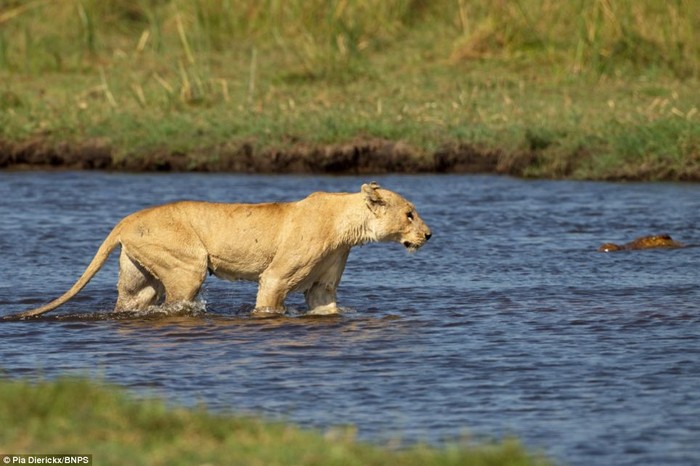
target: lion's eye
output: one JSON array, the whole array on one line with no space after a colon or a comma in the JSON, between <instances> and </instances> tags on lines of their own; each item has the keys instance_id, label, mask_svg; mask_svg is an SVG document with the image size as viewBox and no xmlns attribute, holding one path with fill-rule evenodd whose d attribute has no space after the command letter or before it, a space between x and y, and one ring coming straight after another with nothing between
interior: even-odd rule
<instances>
[{"instance_id":1,"label":"lion's eye","mask_svg":"<svg viewBox=\"0 0 700 466\"><path fill-rule=\"evenodd\" d=\"M408 219L408 220L412 222L414 220L414 216L413 216L412 212L408 212L406 215Z\"/></svg>"}]
</instances>

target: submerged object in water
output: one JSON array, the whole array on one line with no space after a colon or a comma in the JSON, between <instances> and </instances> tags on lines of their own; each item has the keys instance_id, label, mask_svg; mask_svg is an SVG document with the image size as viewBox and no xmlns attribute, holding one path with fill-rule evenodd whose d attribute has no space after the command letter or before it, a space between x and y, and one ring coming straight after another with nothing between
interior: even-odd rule
<instances>
[{"instance_id":1,"label":"submerged object in water","mask_svg":"<svg viewBox=\"0 0 700 466\"><path fill-rule=\"evenodd\" d=\"M650 235L637 238L630 242L620 245L612 243L603 243L598 249L599 252L608 252L626 250L637 250L663 248L669 248L667 249L684 247L684 245L672 239L670 235L666 234L662 234L658 235Z\"/></svg>"}]
</instances>

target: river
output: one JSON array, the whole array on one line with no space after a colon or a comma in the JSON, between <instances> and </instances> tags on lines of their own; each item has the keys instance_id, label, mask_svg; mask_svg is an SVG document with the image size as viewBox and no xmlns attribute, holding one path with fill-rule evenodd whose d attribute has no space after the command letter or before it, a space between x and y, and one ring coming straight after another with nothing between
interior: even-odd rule
<instances>
[{"instance_id":1,"label":"river","mask_svg":"<svg viewBox=\"0 0 700 466\"><path fill-rule=\"evenodd\" d=\"M339 425L355 425L360 439L379 444L421 441L437 444L467 437L479 439L517 435L529 449L540 450L559 462L574 465L700 465L700 248L597 253L600 242L625 242L645 234L668 233L681 242L700 245L700 184L619 183L525 180L503 177L451 176L378 176L377 182L408 197L432 229L433 237L419 252L410 255L399 244L372 244L353 249L338 294L342 316L321 318L303 317L303 297L292 295L289 315L278 319L251 319L256 284L208 279L196 307L117 319L109 312L116 298L117 254L75 299L44 318L22 322L0 322L0 374L6 378L50 378L61 375L86 375L124 386L138 396L159 396L176 405L206 405L213 410L253 413L324 430ZM79 276L112 226L122 217L146 206L182 199L248 202L297 200L314 191L357 191L366 179L355 177L276 176L200 174L134 174L71 172L1 172L0 185L0 316L43 304L66 291Z\"/></svg>"}]
</instances>

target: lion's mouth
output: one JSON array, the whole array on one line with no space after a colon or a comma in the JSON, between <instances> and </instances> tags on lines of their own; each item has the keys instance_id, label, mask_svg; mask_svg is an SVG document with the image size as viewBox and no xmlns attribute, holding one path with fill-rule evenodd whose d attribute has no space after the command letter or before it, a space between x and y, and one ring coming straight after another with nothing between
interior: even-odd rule
<instances>
[{"instance_id":1,"label":"lion's mouth","mask_svg":"<svg viewBox=\"0 0 700 466\"><path fill-rule=\"evenodd\" d=\"M405 241L402 243L405 248L411 252L413 252L419 249L421 245L407 241Z\"/></svg>"}]
</instances>

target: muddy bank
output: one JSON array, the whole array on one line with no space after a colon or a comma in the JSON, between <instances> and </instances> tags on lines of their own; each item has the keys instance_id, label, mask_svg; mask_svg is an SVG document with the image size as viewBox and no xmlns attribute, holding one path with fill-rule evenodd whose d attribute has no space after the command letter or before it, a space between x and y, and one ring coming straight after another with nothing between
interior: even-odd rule
<instances>
[{"instance_id":1,"label":"muddy bank","mask_svg":"<svg viewBox=\"0 0 700 466\"><path fill-rule=\"evenodd\" d=\"M185 172L294 173L342 174L421 173L477 173L564 178L572 176L580 163L588 159L587 154L572 154L570 158L554 160L535 150L512 152L484 148L464 143L446 144L431 153L419 150L401 141L393 141L375 138L361 138L342 144L322 144L294 143L279 147L258 147L255 142L238 142L199 149L186 153L168 150L157 150L146 153L118 156L110 144L101 140L90 140L79 143L57 143L39 139L17 142L0 141L0 169L76 169L93 170ZM607 180L669 180L700 181L700 166L679 172L662 166L651 167L643 165L638 167L627 167L600 177Z\"/></svg>"},{"instance_id":2,"label":"muddy bank","mask_svg":"<svg viewBox=\"0 0 700 466\"><path fill-rule=\"evenodd\" d=\"M116 157L113 149L109 144L96 140L75 144L64 143L54 144L38 139L12 143L0 141L0 169L64 168L69 169L87 169L137 171L171 171L282 173L370 174L375 173L431 173L440 172L520 174L532 157L526 155L519 161L504 157L501 152L484 150L468 145L456 145L446 146L432 154L422 152L401 141L396 142L382 139L358 139L344 144L316 145L297 143L281 147L258 148L253 142L242 142L200 149L187 153L163 150L120 157Z\"/></svg>"}]
</instances>

